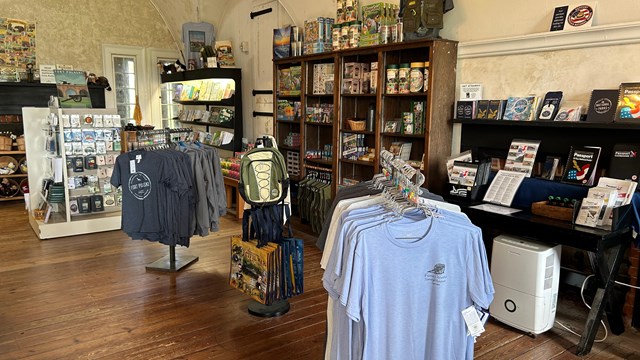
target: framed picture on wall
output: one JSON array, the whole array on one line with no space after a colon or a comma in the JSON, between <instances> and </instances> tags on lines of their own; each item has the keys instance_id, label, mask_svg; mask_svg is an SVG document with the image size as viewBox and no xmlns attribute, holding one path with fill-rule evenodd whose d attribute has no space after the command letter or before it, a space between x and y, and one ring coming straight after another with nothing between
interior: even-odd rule
<instances>
[{"instance_id":1,"label":"framed picture on wall","mask_svg":"<svg viewBox=\"0 0 640 360\"><path fill-rule=\"evenodd\" d=\"M213 46L215 42L215 32L214 27L211 23L201 22L198 23L190 22L182 24L182 37L185 49L185 53L184 54L186 63L192 65L189 67L202 68L203 66L200 56L200 49L207 45Z\"/></svg>"}]
</instances>

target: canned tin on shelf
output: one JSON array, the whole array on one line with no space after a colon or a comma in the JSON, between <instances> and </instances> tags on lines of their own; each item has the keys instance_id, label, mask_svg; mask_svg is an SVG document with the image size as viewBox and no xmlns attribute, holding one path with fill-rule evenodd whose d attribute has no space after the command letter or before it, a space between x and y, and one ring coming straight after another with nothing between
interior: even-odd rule
<instances>
[{"instance_id":1,"label":"canned tin on shelf","mask_svg":"<svg viewBox=\"0 0 640 360\"><path fill-rule=\"evenodd\" d=\"M403 94L408 94L410 91L409 79L411 68L409 63L402 63L399 65L398 76L398 93Z\"/></svg>"},{"instance_id":2,"label":"canned tin on shelf","mask_svg":"<svg viewBox=\"0 0 640 360\"><path fill-rule=\"evenodd\" d=\"M352 21L350 24L349 32L349 36L350 48L354 48L359 46L359 42L361 29L361 21Z\"/></svg>"},{"instance_id":3,"label":"canned tin on shelf","mask_svg":"<svg viewBox=\"0 0 640 360\"><path fill-rule=\"evenodd\" d=\"M398 73L399 69L397 64L391 64L387 65L386 72L387 81L386 82L386 94L398 94Z\"/></svg>"},{"instance_id":4,"label":"canned tin on shelf","mask_svg":"<svg viewBox=\"0 0 640 360\"><path fill-rule=\"evenodd\" d=\"M341 39L341 24L333 24L332 27L332 48L335 52L335 50L339 50L341 47L340 41Z\"/></svg>"},{"instance_id":5,"label":"canned tin on shelf","mask_svg":"<svg viewBox=\"0 0 640 360\"><path fill-rule=\"evenodd\" d=\"M352 22L345 22L341 24L341 29L340 48L342 49L346 49L350 47L349 38L349 31L351 23Z\"/></svg>"},{"instance_id":6,"label":"canned tin on shelf","mask_svg":"<svg viewBox=\"0 0 640 360\"><path fill-rule=\"evenodd\" d=\"M411 93L417 93L422 91L424 83L423 68L424 70L424 63L420 62L412 62L411 65L409 85L409 89Z\"/></svg>"}]
</instances>

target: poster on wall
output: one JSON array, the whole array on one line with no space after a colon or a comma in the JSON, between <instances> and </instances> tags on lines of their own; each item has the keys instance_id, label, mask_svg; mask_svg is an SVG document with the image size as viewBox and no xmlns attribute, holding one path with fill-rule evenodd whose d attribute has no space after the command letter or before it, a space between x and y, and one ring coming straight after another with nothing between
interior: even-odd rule
<instances>
[{"instance_id":1,"label":"poster on wall","mask_svg":"<svg viewBox=\"0 0 640 360\"><path fill-rule=\"evenodd\" d=\"M60 107L65 108L92 108L85 72L76 70L53 70L56 83Z\"/></svg>"},{"instance_id":2,"label":"poster on wall","mask_svg":"<svg viewBox=\"0 0 640 360\"><path fill-rule=\"evenodd\" d=\"M36 58L36 49L35 45L36 27L36 23L22 20L0 17L0 81L20 81L19 73L24 73L26 70L26 64L32 64L35 68Z\"/></svg>"},{"instance_id":3,"label":"poster on wall","mask_svg":"<svg viewBox=\"0 0 640 360\"><path fill-rule=\"evenodd\" d=\"M593 24L597 2L593 1L594 2L586 2L556 7L553 14L551 24L550 31L570 31L590 28Z\"/></svg>"}]
</instances>

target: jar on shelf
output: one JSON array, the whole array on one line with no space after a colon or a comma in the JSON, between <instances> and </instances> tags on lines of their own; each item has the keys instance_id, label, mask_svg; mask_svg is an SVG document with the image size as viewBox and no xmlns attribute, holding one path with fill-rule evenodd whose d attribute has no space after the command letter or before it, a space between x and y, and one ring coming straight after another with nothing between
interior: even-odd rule
<instances>
[{"instance_id":1,"label":"jar on shelf","mask_svg":"<svg viewBox=\"0 0 640 360\"><path fill-rule=\"evenodd\" d=\"M349 34L349 41L350 45L349 46L350 48L354 48L359 46L359 42L361 29L361 21L353 21L350 23Z\"/></svg>"},{"instance_id":2,"label":"jar on shelf","mask_svg":"<svg viewBox=\"0 0 640 360\"><path fill-rule=\"evenodd\" d=\"M339 50L341 47L341 42L340 44L341 36L341 24L333 24L332 27L332 50Z\"/></svg>"},{"instance_id":3,"label":"jar on shelf","mask_svg":"<svg viewBox=\"0 0 640 360\"><path fill-rule=\"evenodd\" d=\"M411 67L410 67L409 63L402 63L399 65L398 76L398 93L403 94L408 94L410 89L409 83L409 79Z\"/></svg>"},{"instance_id":4,"label":"jar on shelf","mask_svg":"<svg viewBox=\"0 0 640 360\"><path fill-rule=\"evenodd\" d=\"M397 64L391 64L387 65L386 72L387 81L386 82L386 94L397 94L399 89L398 86L398 73L399 69Z\"/></svg>"},{"instance_id":5,"label":"jar on shelf","mask_svg":"<svg viewBox=\"0 0 640 360\"><path fill-rule=\"evenodd\" d=\"M424 82L423 88L423 92L427 92L429 85L428 81L429 77L429 61L426 61L424 64L423 74Z\"/></svg>"},{"instance_id":6,"label":"jar on shelf","mask_svg":"<svg viewBox=\"0 0 640 360\"><path fill-rule=\"evenodd\" d=\"M422 91L424 84L424 77L423 75L424 63L420 62L412 62L411 65L409 85L409 89L411 93L417 93Z\"/></svg>"},{"instance_id":7,"label":"jar on shelf","mask_svg":"<svg viewBox=\"0 0 640 360\"><path fill-rule=\"evenodd\" d=\"M341 29L340 48L342 49L346 49L350 47L349 38L349 31L351 23L352 22L345 22L341 24Z\"/></svg>"}]
</instances>

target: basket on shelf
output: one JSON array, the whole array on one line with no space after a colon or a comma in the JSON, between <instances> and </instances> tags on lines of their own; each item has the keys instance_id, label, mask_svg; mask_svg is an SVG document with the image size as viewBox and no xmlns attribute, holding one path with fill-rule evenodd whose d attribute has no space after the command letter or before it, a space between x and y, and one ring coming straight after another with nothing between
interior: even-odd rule
<instances>
[{"instance_id":1,"label":"basket on shelf","mask_svg":"<svg viewBox=\"0 0 640 360\"><path fill-rule=\"evenodd\" d=\"M18 168L19 164L17 160L11 156L0 156L0 175L10 175L16 172Z\"/></svg>"},{"instance_id":2,"label":"basket on shelf","mask_svg":"<svg viewBox=\"0 0 640 360\"><path fill-rule=\"evenodd\" d=\"M24 174L27 174L28 172L27 160L26 157L22 157L19 161L19 167L20 171Z\"/></svg>"},{"instance_id":3,"label":"basket on shelf","mask_svg":"<svg viewBox=\"0 0 640 360\"><path fill-rule=\"evenodd\" d=\"M20 189L19 185L15 180L8 178L2 178L2 180L0 180L0 197L2 197L7 198L16 196L20 191Z\"/></svg>"},{"instance_id":4,"label":"basket on shelf","mask_svg":"<svg viewBox=\"0 0 640 360\"><path fill-rule=\"evenodd\" d=\"M26 149L25 145L25 141L24 134L16 139L17 146L19 151L25 151Z\"/></svg>"},{"instance_id":5,"label":"basket on shelf","mask_svg":"<svg viewBox=\"0 0 640 360\"><path fill-rule=\"evenodd\" d=\"M29 189L28 178L24 178L20 181L19 185L20 191L22 194L29 193Z\"/></svg>"},{"instance_id":6,"label":"basket on shelf","mask_svg":"<svg viewBox=\"0 0 640 360\"><path fill-rule=\"evenodd\" d=\"M13 141L10 136L4 135L0 135L0 151L11 151L12 149Z\"/></svg>"},{"instance_id":7,"label":"basket on shelf","mask_svg":"<svg viewBox=\"0 0 640 360\"><path fill-rule=\"evenodd\" d=\"M349 125L350 130L358 131L362 131L366 129L365 128L366 123L364 120L360 120L348 119L347 121Z\"/></svg>"}]
</instances>

